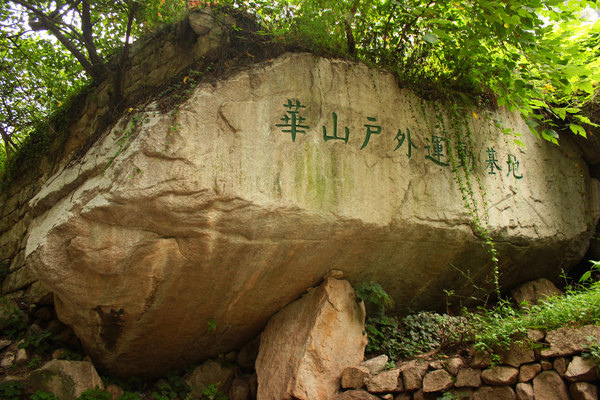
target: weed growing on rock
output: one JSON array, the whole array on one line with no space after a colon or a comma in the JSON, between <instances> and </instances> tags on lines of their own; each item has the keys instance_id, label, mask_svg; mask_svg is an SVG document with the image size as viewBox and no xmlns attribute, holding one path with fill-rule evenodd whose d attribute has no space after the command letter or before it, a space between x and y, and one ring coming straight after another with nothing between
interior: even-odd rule
<instances>
[{"instance_id":1,"label":"weed growing on rock","mask_svg":"<svg viewBox=\"0 0 600 400\"><path fill-rule=\"evenodd\" d=\"M13 381L4 382L0 383L0 398L7 400L20 400L23 386L23 382Z\"/></svg>"},{"instance_id":2,"label":"weed growing on rock","mask_svg":"<svg viewBox=\"0 0 600 400\"><path fill-rule=\"evenodd\" d=\"M44 391L38 390L30 397L30 400L60 400L56 395Z\"/></svg>"}]
</instances>

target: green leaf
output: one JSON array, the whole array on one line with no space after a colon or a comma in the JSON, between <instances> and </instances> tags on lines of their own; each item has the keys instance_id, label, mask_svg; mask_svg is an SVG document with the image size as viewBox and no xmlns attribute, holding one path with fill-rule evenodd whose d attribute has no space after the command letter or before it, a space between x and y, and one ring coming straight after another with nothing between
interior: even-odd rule
<instances>
[{"instance_id":1,"label":"green leaf","mask_svg":"<svg viewBox=\"0 0 600 400\"><path fill-rule=\"evenodd\" d=\"M439 39L435 34L431 33L427 33L423 35L423 40L424 40L429 43L434 44L438 42L439 40Z\"/></svg>"},{"instance_id":2,"label":"green leaf","mask_svg":"<svg viewBox=\"0 0 600 400\"><path fill-rule=\"evenodd\" d=\"M584 137L587 137L585 130L582 126L575 124L569 124L569 127L573 133L577 134Z\"/></svg>"}]
</instances>

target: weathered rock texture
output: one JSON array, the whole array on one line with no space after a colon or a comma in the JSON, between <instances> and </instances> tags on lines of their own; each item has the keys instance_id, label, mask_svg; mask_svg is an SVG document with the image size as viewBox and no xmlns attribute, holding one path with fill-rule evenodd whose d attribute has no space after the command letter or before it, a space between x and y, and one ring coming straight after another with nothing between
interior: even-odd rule
<instances>
[{"instance_id":1,"label":"weathered rock texture","mask_svg":"<svg viewBox=\"0 0 600 400\"><path fill-rule=\"evenodd\" d=\"M340 378L345 368L356 365L363 360L366 343L366 337L363 332L365 315L364 306L358 303L354 290L347 281L328 278L324 283L301 298L287 306L270 320L261 336L261 343L255 369L258 377L258 399L265 400L296 399L301 400L326 400L335 395L340 385ZM398 375L396 374L394 388L398 383Z\"/></svg>"},{"instance_id":2,"label":"weathered rock texture","mask_svg":"<svg viewBox=\"0 0 600 400\"><path fill-rule=\"evenodd\" d=\"M190 99L173 112L161 114L154 105L128 115L90 149L80 164L67 166L51 178L29 204L31 217L26 252L28 269L19 278L30 282L36 276L54 292L58 317L69 324L98 363L113 373L151 375L237 348L259 333L269 318L333 268L341 269L352 283L368 280L379 281L400 307L416 309L439 306L445 288L466 296L474 287L452 265L469 274L479 286L491 275L490 258L469 225L474 218L465 208L450 158L457 159L453 119L438 106L421 101L409 91L399 89L392 74L348 62L323 59L309 54L290 54L248 69L216 84L200 84ZM471 155L476 164L470 176L480 215L484 212L476 177L486 194L489 231L498 244L502 284L506 288L541 275L551 276L569 268L583 256L597 216L596 187L576 149L565 141L560 148L534 139L519 116L502 112L480 112L478 118L457 119L473 133ZM491 119L522 134L524 149L496 129ZM295 139L290 125L296 123Z\"/></svg>"}]
</instances>

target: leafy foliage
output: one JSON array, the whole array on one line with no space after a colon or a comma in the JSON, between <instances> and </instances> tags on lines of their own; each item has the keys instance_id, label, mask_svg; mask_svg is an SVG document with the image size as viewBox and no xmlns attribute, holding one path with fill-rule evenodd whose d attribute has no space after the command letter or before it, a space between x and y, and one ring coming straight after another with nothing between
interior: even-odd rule
<instances>
[{"instance_id":1,"label":"leafy foliage","mask_svg":"<svg viewBox=\"0 0 600 400\"><path fill-rule=\"evenodd\" d=\"M78 399L79 400L111 400L112 396L110 392L103 390L97 385L96 385L94 389L88 389L81 394Z\"/></svg>"},{"instance_id":2,"label":"leafy foliage","mask_svg":"<svg viewBox=\"0 0 600 400\"><path fill-rule=\"evenodd\" d=\"M57 396L51 393L49 393L44 391L38 390L32 395L31 394L30 400L60 400Z\"/></svg>"},{"instance_id":3,"label":"leafy foliage","mask_svg":"<svg viewBox=\"0 0 600 400\"><path fill-rule=\"evenodd\" d=\"M13 339L22 336L26 326L26 316L24 312L18 308L18 306L4 297L0 299L0 329L3 333L5 335Z\"/></svg>"},{"instance_id":4,"label":"leafy foliage","mask_svg":"<svg viewBox=\"0 0 600 400\"><path fill-rule=\"evenodd\" d=\"M19 400L21 397L23 385L23 382L13 381L0 382L0 398L7 400Z\"/></svg>"}]
</instances>

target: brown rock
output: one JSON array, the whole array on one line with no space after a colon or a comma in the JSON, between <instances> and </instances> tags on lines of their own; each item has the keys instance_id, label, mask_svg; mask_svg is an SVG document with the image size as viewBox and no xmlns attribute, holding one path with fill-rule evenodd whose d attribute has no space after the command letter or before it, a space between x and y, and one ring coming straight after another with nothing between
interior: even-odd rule
<instances>
[{"instance_id":1,"label":"brown rock","mask_svg":"<svg viewBox=\"0 0 600 400\"><path fill-rule=\"evenodd\" d=\"M514 391L511 387L507 386L502 386L496 387L487 386L477 389L474 393L474 400L515 400L516 396Z\"/></svg>"},{"instance_id":2,"label":"brown rock","mask_svg":"<svg viewBox=\"0 0 600 400\"><path fill-rule=\"evenodd\" d=\"M192 389L192 393L202 393L207 386L212 385L217 385L220 393L227 394L231 386L234 376L234 369L231 367L225 366L214 360L209 360L197 367L183 378L188 386Z\"/></svg>"},{"instance_id":3,"label":"brown rock","mask_svg":"<svg viewBox=\"0 0 600 400\"><path fill-rule=\"evenodd\" d=\"M474 398L474 390L470 388L463 388L459 389L453 389L443 393L448 393L455 397L450 397L454 400L473 400Z\"/></svg>"},{"instance_id":4,"label":"brown rock","mask_svg":"<svg viewBox=\"0 0 600 400\"><path fill-rule=\"evenodd\" d=\"M424 392L423 390L419 390L413 394L413 400L436 400L437 398L437 394Z\"/></svg>"},{"instance_id":5,"label":"brown rock","mask_svg":"<svg viewBox=\"0 0 600 400\"><path fill-rule=\"evenodd\" d=\"M396 391L402 391L399 387L399 383L400 371L397 369L392 369L394 370L383 371L376 375L372 375L364 381L366 385L368 391L372 393L382 393Z\"/></svg>"},{"instance_id":6,"label":"brown rock","mask_svg":"<svg viewBox=\"0 0 600 400\"><path fill-rule=\"evenodd\" d=\"M233 381L230 389L229 390L229 400L250 400L251 398L250 390L250 386L247 378L243 376L237 376Z\"/></svg>"},{"instance_id":7,"label":"brown rock","mask_svg":"<svg viewBox=\"0 0 600 400\"><path fill-rule=\"evenodd\" d=\"M567 370L565 374L565 378L571 382L582 381L586 381L591 382L599 379L598 366L595 361L591 358L587 357L575 356L569 364Z\"/></svg>"},{"instance_id":8,"label":"brown rock","mask_svg":"<svg viewBox=\"0 0 600 400\"><path fill-rule=\"evenodd\" d=\"M365 379L369 376L369 372L368 368L358 365L360 366L356 366L345 368L342 373L341 380L341 387L344 389L361 389L365 384Z\"/></svg>"},{"instance_id":9,"label":"brown rock","mask_svg":"<svg viewBox=\"0 0 600 400\"><path fill-rule=\"evenodd\" d=\"M519 368L520 365L528 363L535 361L535 357L534 352L530 345L526 344L517 344L513 343L508 350L504 351L501 356L503 364Z\"/></svg>"},{"instance_id":10,"label":"brown rock","mask_svg":"<svg viewBox=\"0 0 600 400\"><path fill-rule=\"evenodd\" d=\"M533 379L534 399L553 400L569 400L567 388L564 382L557 372L553 371L543 371Z\"/></svg>"},{"instance_id":11,"label":"brown rock","mask_svg":"<svg viewBox=\"0 0 600 400\"><path fill-rule=\"evenodd\" d=\"M511 295L513 299L520 307L538 304L540 301L552 296L562 294L562 293L550 280L543 278L528 282L511 291Z\"/></svg>"},{"instance_id":12,"label":"brown rock","mask_svg":"<svg viewBox=\"0 0 600 400\"><path fill-rule=\"evenodd\" d=\"M485 351L477 351L475 354L473 359L471 363L471 367L480 369L489 367L491 364L491 355L489 352Z\"/></svg>"},{"instance_id":13,"label":"brown rock","mask_svg":"<svg viewBox=\"0 0 600 400\"><path fill-rule=\"evenodd\" d=\"M528 329L526 334L527 338L528 339L532 342L536 343L537 342L541 342L544 340L545 336L546 335L544 331L535 329Z\"/></svg>"},{"instance_id":14,"label":"brown rock","mask_svg":"<svg viewBox=\"0 0 600 400\"><path fill-rule=\"evenodd\" d=\"M546 359L544 359L540 361L540 364L543 371L548 371L553 369L553 363L550 361Z\"/></svg>"},{"instance_id":15,"label":"brown rock","mask_svg":"<svg viewBox=\"0 0 600 400\"><path fill-rule=\"evenodd\" d=\"M379 400L379 398L365 391L361 390L351 390L335 395L328 400Z\"/></svg>"},{"instance_id":16,"label":"brown rock","mask_svg":"<svg viewBox=\"0 0 600 400\"><path fill-rule=\"evenodd\" d=\"M587 337L593 337L600 338L600 326L592 325L588 325L580 328L561 328L548 332L545 339L550 347L542 350L541 355L548 358L554 357L565 356L581 353L584 349L584 346L592 343Z\"/></svg>"},{"instance_id":17,"label":"brown rock","mask_svg":"<svg viewBox=\"0 0 600 400\"><path fill-rule=\"evenodd\" d=\"M515 389L516 393L516 396L517 400L534 400L534 393L532 384L522 382L517 384Z\"/></svg>"},{"instance_id":18,"label":"brown rock","mask_svg":"<svg viewBox=\"0 0 600 400\"><path fill-rule=\"evenodd\" d=\"M4 339L0 339L0 351L4 350L7 347L12 343L11 340Z\"/></svg>"},{"instance_id":19,"label":"brown rock","mask_svg":"<svg viewBox=\"0 0 600 400\"><path fill-rule=\"evenodd\" d=\"M553 368L563 379L567 369L568 361L565 357L557 357L553 362Z\"/></svg>"},{"instance_id":20,"label":"brown rock","mask_svg":"<svg viewBox=\"0 0 600 400\"><path fill-rule=\"evenodd\" d=\"M437 370L442 369L444 368L444 364L442 361L438 360L432 360L434 361L430 361L428 365L429 365L429 369Z\"/></svg>"},{"instance_id":21,"label":"brown rock","mask_svg":"<svg viewBox=\"0 0 600 400\"><path fill-rule=\"evenodd\" d=\"M39 390L55 394L60 400L75 400L79 398L83 392L89 389L94 389L97 385L100 389L104 389L103 383L91 362L84 361L51 360L42 367L31 372L24 382L24 392L28 394L32 394Z\"/></svg>"},{"instance_id":22,"label":"brown rock","mask_svg":"<svg viewBox=\"0 0 600 400\"><path fill-rule=\"evenodd\" d=\"M124 390L120 387L118 385L114 384L111 383L106 386L105 391L109 392L112 400L116 400L120 398L124 393Z\"/></svg>"},{"instance_id":23,"label":"brown rock","mask_svg":"<svg viewBox=\"0 0 600 400\"><path fill-rule=\"evenodd\" d=\"M445 368L451 375L455 376L458 374L459 370L465 366L465 364L464 360L460 357L451 357L451 358L447 360Z\"/></svg>"},{"instance_id":24,"label":"brown rock","mask_svg":"<svg viewBox=\"0 0 600 400\"><path fill-rule=\"evenodd\" d=\"M394 397L391 393L387 393L389 394L380 395L380 398L384 400L393 400L394 398Z\"/></svg>"},{"instance_id":25,"label":"brown rock","mask_svg":"<svg viewBox=\"0 0 600 400\"><path fill-rule=\"evenodd\" d=\"M570 384L569 388L569 392L573 400L598 400L598 387L592 383L586 382L575 382Z\"/></svg>"},{"instance_id":26,"label":"brown rock","mask_svg":"<svg viewBox=\"0 0 600 400\"><path fill-rule=\"evenodd\" d=\"M408 368L402 371L404 386L405 390L410 391L417 390L422 387L422 381L427 371L427 366L415 365L411 368Z\"/></svg>"},{"instance_id":27,"label":"brown rock","mask_svg":"<svg viewBox=\"0 0 600 400\"><path fill-rule=\"evenodd\" d=\"M401 394L397 394L394 398L394 400L411 400L411 396L409 394L405 393L399 393Z\"/></svg>"},{"instance_id":28,"label":"brown rock","mask_svg":"<svg viewBox=\"0 0 600 400\"><path fill-rule=\"evenodd\" d=\"M519 382L528 382L536 376L542 369L541 365L538 363L535 363L531 364L526 364L521 366L519 370L519 374L518 379Z\"/></svg>"},{"instance_id":29,"label":"brown rock","mask_svg":"<svg viewBox=\"0 0 600 400\"><path fill-rule=\"evenodd\" d=\"M455 385L458 388L466 387L477 388L481 386L481 370L469 368L465 368L460 370L457 375Z\"/></svg>"},{"instance_id":30,"label":"brown rock","mask_svg":"<svg viewBox=\"0 0 600 400\"><path fill-rule=\"evenodd\" d=\"M371 374L377 374L385 369L388 362L388 355L381 355L376 357L372 358L361 363L360 366L367 368Z\"/></svg>"},{"instance_id":31,"label":"brown rock","mask_svg":"<svg viewBox=\"0 0 600 400\"><path fill-rule=\"evenodd\" d=\"M260 336L258 336L253 339L244 345L237 355L236 361L239 366L246 370L254 370L255 365L254 365L257 357L260 343Z\"/></svg>"},{"instance_id":32,"label":"brown rock","mask_svg":"<svg viewBox=\"0 0 600 400\"><path fill-rule=\"evenodd\" d=\"M427 393L438 392L447 390L453 387L453 381L452 376L445 370L441 369L428 372L424 377L423 382L423 391Z\"/></svg>"},{"instance_id":33,"label":"brown rock","mask_svg":"<svg viewBox=\"0 0 600 400\"><path fill-rule=\"evenodd\" d=\"M288 397L311 400L327 399L336 393L340 384L340 376L345 368L358 364L363 360L366 339L363 334L365 314L363 303L358 303L354 290L347 281L329 278L322 285L306 294L300 299L290 304L271 318L262 334L256 368L258 379L258 399L280 399Z\"/></svg>"},{"instance_id":34,"label":"brown rock","mask_svg":"<svg viewBox=\"0 0 600 400\"><path fill-rule=\"evenodd\" d=\"M507 366L497 366L482 371L481 377L484 382L491 385L512 385L516 383L519 372L518 368Z\"/></svg>"}]
</instances>

